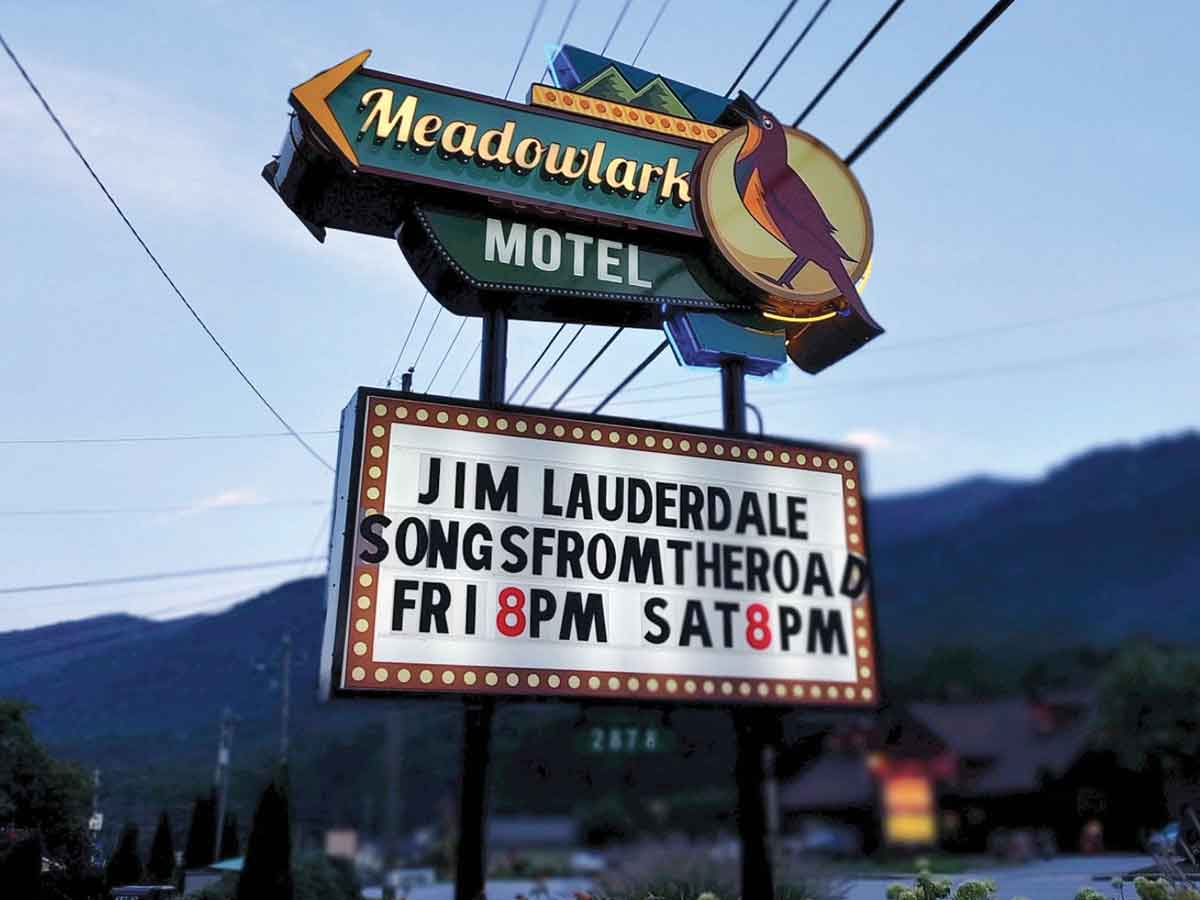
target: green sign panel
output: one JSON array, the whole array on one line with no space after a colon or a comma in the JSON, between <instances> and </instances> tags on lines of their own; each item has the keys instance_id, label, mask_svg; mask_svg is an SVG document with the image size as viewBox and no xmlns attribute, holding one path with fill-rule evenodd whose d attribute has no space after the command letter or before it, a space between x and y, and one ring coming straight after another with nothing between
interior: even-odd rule
<instances>
[{"instance_id":1,"label":"green sign panel","mask_svg":"<svg viewBox=\"0 0 1200 900\"><path fill-rule=\"evenodd\" d=\"M650 304L665 302L684 308L715 310L751 310L752 306L713 280L701 262L688 254L647 247L630 239L622 240L502 213L468 212L422 204L416 211L416 218L442 250L476 289L550 293L577 297L584 307L588 298Z\"/></svg>"},{"instance_id":2,"label":"green sign panel","mask_svg":"<svg viewBox=\"0 0 1200 900\"><path fill-rule=\"evenodd\" d=\"M576 752L593 755L625 755L668 752L674 752L677 746L675 734L664 726L655 724L651 725L628 723L589 724L576 734Z\"/></svg>"},{"instance_id":3,"label":"green sign panel","mask_svg":"<svg viewBox=\"0 0 1200 900\"><path fill-rule=\"evenodd\" d=\"M659 136L609 124L601 125L530 107L343 64L306 84L306 92L294 92L295 103L320 125L351 166L359 171L577 213L585 212L594 220L632 224L692 236L701 235L691 201L690 176L705 145L672 136Z\"/></svg>"}]
</instances>

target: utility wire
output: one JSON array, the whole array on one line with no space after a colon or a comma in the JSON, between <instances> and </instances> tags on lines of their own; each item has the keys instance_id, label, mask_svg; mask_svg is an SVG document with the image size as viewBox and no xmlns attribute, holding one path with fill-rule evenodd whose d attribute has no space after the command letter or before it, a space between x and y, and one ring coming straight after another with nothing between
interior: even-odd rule
<instances>
[{"instance_id":1,"label":"utility wire","mask_svg":"<svg viewBox=\"0 0 1200 900\"><path fill-rule=\"evenodd\" d=\"M624 330L626 326L620 326L611 334L607 340L562 392L555 401L551 404L550 409L556 409L569 393L612 345Z\"/></svg>"},{"instance_id":2,"label":"utility wire","mask_svg":"<svg viewBox=\"0 0 1200 900\"><path fill-rule=\"evenodd\" d=\"M193 434L189 435L149 435L100 438L85 437L33 439L0 439L0 446L18 446L128 444L155 442L179 442L217 440L234 440L291 437L291 432L278 432ZM339 434L337 430L302 431L301 433L310 436L325 436Z\"/></svg>"},{"instance_id":3,"label":"utility wire","mask_svg":"<svg viewBox=\"0 0 1200 900\"><path fill-rule=\"evenodd\" d=\"M886 11L810 102L791 124L793 128L798 127L819 103L861 53L872 41L893 15L906 0L895 0Z\"/></svg>"},{"instance_id":4,"label":"utility wire","mask_svg":"<svg viewBox=\"0 0 1200 900\"><path fill-rule=\"evenodd\" d=\"M558 328L547 342L532 364L517 384L508 395L507 402L511 403L513 399L527 381L533 372L562 332L565 328L567 323L563 322Z\"/></svg>"},{"instance_id":5,"label":"utility wire","mask_svg":"<svg viewBox=\"0 0 1200 900\"><path fill-rule=\"evenodd\" d=\"M308 507L327 504L328 500L298 500L294 501L270 501L206 505L198 504L150 507L81 508L37 509L15 510L0 509L0 518L38 517L127 515L166 513L201 513L214 511L275 508L288 507Z\"/></svg>"},{"instance_id":6,"label":"utility wire","mask_svg":"<svg viewBox=\"0 0 1200 900\"><path fill-rule=\"evenodd\" d=\"M603 46L600 52L601 57L605 55L630 7L632 0L625 0L625 1Z\"/></svg>"},{"instance_id":7,"label":"utility wire","mask_svg":"<svg viewBox=\"0 0 1200 900\"><path fill-rule=\"evenodd\" d=\"M587 326L582 323L549 367L526 396L522 404L528 406L531 400L578 338L583 332Z\"/></svg>"},{"instance_id":8,"label":"utility wire","mask_svg":"<svg viewBox=\"0 0 1200 900\"><path fill-rule=\"evenodd\" d=\"M426 393L430 392L436 380L461 334L469 318L464 316L461 320L458 328L442 357L431 378L426 389Z\"/></svg>"},{"instance_id":9,"label":"utility wire","mask_svg":"<svg viewBox=\"0 0 1200 900\"><path fill-rule=\"evenodd\" d=\"M803 40L814 26L832 0L823 0L801 32L776 65L762 85L753 96L756 101L767 88Z\"/></svg>"},{"instance_id":10,"label":"utility wire","mask_svg":"<svg viewBox=\"0 0 1200 900\"><path fill-rule=\"evenodd\" d=\"M295 440L316 460L332 472L334 467L320 455L289 423L270 402L227 350L174 281L142 237L74 140L68 130L30 76L2 34L0 34L0 44L55 125L132 235L175 294L211 341L254 394Z\"/></svg>"},{"instance_id":11,"label":"utility wire","mask_svg":"<svg viewBox=\"0 0 1200 900\"><path fill-rule=\"evenodd\" d=\"M851 165L868 150L881 135L950 67L1012 4L1013 0L999 0L963 37L845 158L846 165Z\"/></svg>"},{"instance_id":12,"label":"utility wire","mask_svg":"<svg viewBox=\"0 0 1200 900\"><path fill-rule=\"evenodd\" d=\"M672 0L663 0L661 5L644 38L630 64L632 67L636 64L648 42L666 11L671 1Z\"/></svg>"},{"instance_id":13,"label":"utility wire","mask_svg":"<svg viewBox=\"0 0 1200 900\"><path fill-rule=\"evenodd\" d=\"M449 392L452 396L457 389L475 357L481 349L482 339L476 345L463 367Z\"/></svg>"},{"instance_id":14,"label":"utility wire","mask_svg":"<svg viewBox=\"0 0 1200 900\"><path fill-rule=\"evenodd\" d=\"M427 347L434 330L439 319L445 308L439 304L438 309L416 357L412 367L415 369Z\"/></svg>"},{"instance_id":15,"label":"utility wire","mask_svg":"<svg viewBox=\"0 0 1200 900\"><path fill-rule=\"evenodd\" d=\"M566 17L557 36L555 44L556 48L561 47L567 31L571 23L580 4L580 0L573 0ZM548 60L541 78L543 82L550 73L551 68ZM555 82L557 85L557 78Z\"/></svg>"},{"instance_id":16,"label":"utility wire","mask_svg":"<svg viewBox=\"0 0 1200 900\"><path fill-rule=\"evenodd\" d=\"M39 592L64 589L85 588L118 584L128 584L216 574L277 568L306 564L313 561L313 557L298 557L288 559L177 571L55 583L0 587L0 595ZM54 603L41 606L60 605Z\"/></svg>"},{"instance_id":17,"label":"utility wire","mask_svg":"<svg viewBox=\"0 0 1200 900\"><path fill-rule=\"evenodd\" d=\"M592 414L597 414L664 351L668 347L669 341L663 340L658 346L639 363L629 375L624 379L592 410Z\"/></svg>"},{"instance_id":18,"label":"utility wire","mask_svg":"<svg viewBox=\"0 0 1200 900\"><path fill-rule=\"evenodd\" d=\"M797 0L790 0L744 66L725 93L724 97L729 97L759 57L763 51L797 3Z\"/></svg>"},{"instance_id":19,"label":"utility wire","mask_svg":"<svg viewBox=\"0 0 1200 900\"><path fill-rule=\"evenodd\" d=\"M421 312L425 303L429 296L429 291L425 290L422 297L396 359L386 380L386 386L390 388L393 382L395 374L399 366L404 353L408 345Z\"/></svg>"},{"instance_id":20,"label":"utility wire","mask_svg":"<svg viewBox=\"0 0 1200 900\"><path fill-rule=\"evenodd\" d=\"M504 95L504 99L508 99L537 27L541 20L545 11L547 0L541 0L531 20L519 55L517 59ZM444 307L439 304L439 309L426 335L416 359L413 364L414 369L419 362L432 335L438 319ZM434 378L430 380L426 393L431 388L437 375L453 347L462 329L461 324L459 330L452 339L444 355L435 372ZM393 366L393 376L395 371L396 366ZM389 377L389 387L392 382ZM400 361L397 357L397 366ZM416 320L414 317L414 326ZM418 316L420 311L418 308ZM423 297L422 306L424 301Z\"/></svg>"}]
</instances>

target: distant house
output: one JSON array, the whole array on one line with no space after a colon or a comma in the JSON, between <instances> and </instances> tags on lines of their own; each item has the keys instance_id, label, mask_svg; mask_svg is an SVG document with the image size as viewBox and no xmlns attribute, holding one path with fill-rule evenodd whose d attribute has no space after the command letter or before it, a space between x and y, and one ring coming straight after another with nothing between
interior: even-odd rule
<instances>
[{"instance_id":1,"label":"distant house","mask_svg":"<svg viewBox=\"0 0 1200 900\"><path fill-rule=\"evenodd\" d=\"M896 792L920 804L920 781L926 782L936 827L924 842L981 851L1003 831L1049 829L1059 849L1079 850L1084 829L1091 829L1088 844L1094 845L1098 825L1103 844L1111 849L1140 847L1139 827L1154 824L1158 787L1140 776L1121 769L1111 754L1095 748L1094 695L1083 691L1033 699L1016 698L977 702L915 703L883 714L876 722L858 718L831 734L823 753L780 788L780 806L786 828L814 815L858 827L868 848L889 842L887 806ZM889 786L907 780L907 791L891 792Z\"/></svg>"},{"instance_id":2,"label":"distant house","mask_svg":"<svg viewBox=\"0 0 1200 900\"><path fill-rule=\"evenodd\" d=\"M493 815L488 818L487 829L487 844L489 849L499 851L522 850L544 850L570 848L577 843L577 831L573 819L567 816L515 816Z\"/></svg>"},{"instance_id":3,"label":"distant house","mask_svg":"<svg viewBox=\"0 0 1200 900\"><path fill-rule=\"evenodd\" d=\"M207 866L184 870L183 893L184 897L192 896L207 886L220 880L231 873L240 873L244 860L243 856L223 860Z\"/></svg>"}]
</instances>

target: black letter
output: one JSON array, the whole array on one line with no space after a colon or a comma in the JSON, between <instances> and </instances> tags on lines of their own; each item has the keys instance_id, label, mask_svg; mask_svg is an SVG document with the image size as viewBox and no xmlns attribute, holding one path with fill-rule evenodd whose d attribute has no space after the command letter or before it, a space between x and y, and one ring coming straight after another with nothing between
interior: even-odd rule
<instances>
[{"instance_id":1,"label":"black letter","mask_svg":"<svg viewBox=\"0 0 1200 900\"><path fill-rule=\"evenodd\" d=\"M556 600L550 591L539 588L534 588L530 590L531 610L529 622L529 635L533 638L540 637L540 623L552 620L556 611Z\"/></svg>"},{"instance_id":2,"label":"black letter","mask_svg":"<svg viewBox=\"0 0 1200 900\"><path fill-rule=\"evenodd\" d=\"M439 634L445 634L449 631L446 619L446 613L450 603L450 590L445 584L437 582L425 582L422 586L419 631L428 634L431 624L436 624L436 629Z\"/></svg>"},{"instance_id":3,"label":"black letter","mask_svg":"<svg viewBox=\"0 0 1200 900\"><path fill-rule=\"evenodd\" d=\"M561 506L554 503L553 497L554 479L554 470L550 468L544 469L543 486L543 514L547 516L556 516L561 517L563 511Z\"/></svg>"},{"instance_id":4,"label":"black letter","mask_svg":"<svg viewBox=\"0 0 1200 900\"><path fill-rule=\"evenodd\" d=\"M586 609L579 591L568 591L565 598L562 621L559 636L560 641L570 639L573 621L577 638L586 641L591 640L592 627L595 626L597 642L607 643L607 636L602 597L599 593L589 592L586 601Z\"/></svg>"},{"instance_id":5,"label":"black letter","mask_svg":"<svg viewBox=\"0 0 1200 900\"><path fill-rule=\"evenodd\" d=\"M667 605L667 601L659 597L652 597L644 603L644 615L659 630L656 635L648 631L644 634L645 640L656 645L660 645L668 640L670 633L669 623L659 615L658 611L664 609Z\"/></svg>"},{"instance_id":6,"label":"black letter","mask_svg":"<svg viewBox=\"0 0 1200 900\"><path fill-rule=\"evenodd\" d=\"M394 583L393 616L392 631L403 631L403 614L405 610L414 609L416 604L416 600L407 596L408 591L417 587L418 582L414 580L403 580L397 579Z\"/></svg>"},{"instance_id":7,"label":"black letter","mask_svg":"<svg viewBox=\"0 0 1200 900\"><path fill-rule=\"evenodd\" d=\"M781 650L785 651L789 650L791 637L800 633L802 628L802 616L796 608L780 604L779 608L780 618Z\"/></svg>"},{"instance_id":8,"label":"black letter","mask_svg":"<svg viewBox=\"0 0 1200 900\"><path fill-rule=\"evenodd\" d=\"M866 560L852 554L847 557L840 588L840 592L851 599L855 599L865 591L869 582L869 568Z\"/></svg>"},{"instance_id":9,"label":"black letter","mask_svg":"<svg viewBox=\"0 0 1200 900\"><path fill-rule=\"evenodd\" d=\"M733 614L740 610L740 604L733 602L716 602L713 607L722 614L723 622L723 645L727 648L733 648L732 618Z\"/></svg>"},{"instance_id":10,"label":"black letter","mask_svg":"<svg viewBox=\"0 0 1200 900\"><path fill-rule=\"evenodd\" d=\"M378 525L381 529L389 526L392 522L387 516L376 514L365 517L360 524L359 533L361 537L372 545L374 549L368 550L364 549L360 554L360 559L364 562L373 564L381 562L386 558L388 550L388 544L381 534L374 531L374 526Z\"/></svg>"},{"instance_id":11,"label":"black letter","mask_svg":"<svg viewBox=\"0 0 1200 900\"><path fill-rule=\"evenodd\" d=\"M518 467L510 465L506 466L498 487L494 479L490 464L478 463L476 470L475 509L480 510L487 508L498 512L503 506L509 512L515 513L517 509L518 477Z\"/></svg>"},{"instance_id":12,"label":"black letter","mask_svg":"<svg viewBox=\"0 0 1200 900\"><path fill-rule=\"evenodd\" d=\"M809 616L810 626L807 651L812 654L815 650L819 639L822 653L830 654L835 638L838 646L838 654L842 656L847 655L847 647L840 610L829 611L828 625L825 619L825 613L819 609L812 609Z\"/></svg>"},{"instance_id":13,"label":"black letter","mask_svg":"<svg viewBox=\"0 0 1200 900\"><path fill-rule=\"evenodd\" d=\"M416 517L406 517L398 526L395 538L395 552L400 561L409 566L415 566L422 562L425 557L428 544L428 537L424 523ZM407 553L407 532L411 527L415 532L416 546L412 554Z\"/></svg>"},{"instance_id":14,"label":"black letter","mask_svg":"<svg viewBox=\"0 0 1200 900\"><path fill-rule=\"evenodd\" d=\"M529 534L528 530L522 526L511 526L506 528L501 532L500 541L503 548L509 555L509 559L500 565L502 569L511 574L519 574L525 569L528 563L528 555L524 548L516 542L517 538L524 540L528 538Z\"/></svg>"},{"instance_id":15,"label":"black letter","mask_svg":"<svg viewBox=\"0 0 1200 900\"><path fill-rule=\"evenodd\" d=\"M711 648L712 644L711 637L700 601L692 599L686 602L679 643L680 646L689 646L693 636L699 636L704 647Z\"/></svg>"},{"instance_id":16,"label":"black letter","mask_svg":"<svg viewBox=\"0 0 1200 900\"><path fill-rule=\"evenodd\" d=\"M833 587L823 557L820 553L810 553L808 559L803 590L804 595L811 595L814 587L819 586L823 587L826 596L833 596Z\"/></svg>"},{"instance_id":17,"label":"black letter","mask_svg":"<svg viewBox=\"0 0 1200 900\"><path fill-rule=\"evenodd\" d=\"M428 485L425 491L418 494L418 503L426 505L431 504L435 502L439 494L440 486L440 465L441 461L440 457L435 456L430 458L429 463L429 480Z\"/></svg>"}]
</instances>

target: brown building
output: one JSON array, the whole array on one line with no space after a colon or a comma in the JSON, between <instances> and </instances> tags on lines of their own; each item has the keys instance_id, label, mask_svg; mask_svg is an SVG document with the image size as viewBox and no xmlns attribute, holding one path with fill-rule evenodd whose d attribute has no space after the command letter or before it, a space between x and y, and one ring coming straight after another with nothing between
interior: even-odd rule
<instances>
[{"instance_id":1,"label":"brown building","mask_svg":"<svg viewBox=\"0 0 1200 900\"><path fill-rule=\"evenodd\" d=\"M883 843L936 844L952 849L1034 852L1140 848L1144 830L1162 823L1153 820L1161 806L1161 787L1144 776L1121 769L1112 754L1095 746L1094 696L1086 691L1033 699L1016 698L974 702L916 703L884 713L875 721L861 719L846 723L828 737L823 753L780 788L780 806L785 825L796 826L806 818L820 817L856 827L862 835L864 847L871 849ZM927 796L934 828L924 833L918 817Z\"/></svg>"}]
</instances>

